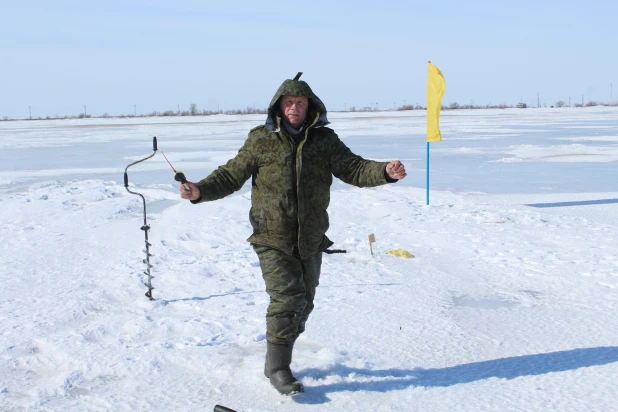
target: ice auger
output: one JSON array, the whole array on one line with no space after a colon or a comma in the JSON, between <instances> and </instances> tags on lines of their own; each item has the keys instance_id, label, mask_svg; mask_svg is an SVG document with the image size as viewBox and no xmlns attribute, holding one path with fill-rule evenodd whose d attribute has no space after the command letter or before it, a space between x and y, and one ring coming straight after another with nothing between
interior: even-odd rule
<instances>
[{"instance_id":1,"label":"ice auger","mask_svg":"<svg viewBox=\"0 0 618 412\"><path fill-rule=\"evenodd\" d=\"M151 227L147 224L146 205L145 197L141 194L130 190L129 187L128 172L129 167L142 162L153 157L157 151L157 141L156 136L153 139L153 148L154 152L149 156L130 164L125 168L124 177L124 186L129 193L140 196L143 203L144 224L140 229L144 231L145 237L145 250L146 258L142 261L147 265L147 269L144 272L148 280L143 284L149 289L145 294L150 300L154 300L152 293L153 288L151 281L154 278L151 273L151 268L154 266L150 264L150 257L152 256L149 251L149 247L152 246L148 240L148 232Z\"/></svg>"}]
</instances>

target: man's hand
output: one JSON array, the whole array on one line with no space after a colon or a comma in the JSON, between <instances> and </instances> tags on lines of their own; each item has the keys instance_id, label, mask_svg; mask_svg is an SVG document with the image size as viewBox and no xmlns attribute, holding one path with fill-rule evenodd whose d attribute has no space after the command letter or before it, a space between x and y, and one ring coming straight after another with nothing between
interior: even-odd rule
<instances>
[{"instance_id":1,"label":"man's hand","mask_svg":"<svg viewBox=\"0 0 618 412\"><path fill-rule=\"evenodd\" d=\"M191 200L196 200L200 198L201 197L201 193L199 187L195 184L191 182L188 181L184 184L180 184L180 192L181 198ZM189 191L184 187L185 185L189 187Z\"/></svg>"},{"instance_id":2,"label":"man's hand","mask_svg":"<svg viewBox=\"0 0 618 412\"><path fill-rule=\"evenodd\" d=\"M400 180L406 177L407 176L404 165L398 160L396 160L387 164L386 168L386 172L389 176L390 178Z\"/></svg>"}]
</instances>

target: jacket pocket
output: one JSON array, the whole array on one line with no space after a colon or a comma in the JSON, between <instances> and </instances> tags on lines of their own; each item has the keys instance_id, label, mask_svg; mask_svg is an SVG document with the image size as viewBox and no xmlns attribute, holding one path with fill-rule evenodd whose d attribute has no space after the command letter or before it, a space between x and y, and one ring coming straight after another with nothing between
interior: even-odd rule
<instances>
[{"instance_id":1,"label":"jacket pocket","mask_svg":"<svg viewBox=\"0 0 618 412\"><path fill-rule=\"evenodd\" d=\"M273 237L286 238L294 235L296 214L294 206L286 194L277 194L279 195L257 196L252 199L253 203L250 214L250 219L255 232L257 233L266 234Z\"/></svg>"}]
</instances>

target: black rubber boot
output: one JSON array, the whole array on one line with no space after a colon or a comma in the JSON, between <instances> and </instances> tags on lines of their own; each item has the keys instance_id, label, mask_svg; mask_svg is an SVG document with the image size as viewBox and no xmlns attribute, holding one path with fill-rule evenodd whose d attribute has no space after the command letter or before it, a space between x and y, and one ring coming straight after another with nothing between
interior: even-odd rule
<instances>
[{"instance_id":1,"label":"black rubber boot","mask_svg":"<svg viewBox=\"0 0 618 412\"><path fill-rule=\"evenodd\" d=\"M264 373L269 379L271 383L281 394L288 395L294 395L298 393L304 392L304 387L292 374L290 367L294 343L282 344L274 344L267 341L267 349L265 367Z\"/></svg>"}]
</instances>

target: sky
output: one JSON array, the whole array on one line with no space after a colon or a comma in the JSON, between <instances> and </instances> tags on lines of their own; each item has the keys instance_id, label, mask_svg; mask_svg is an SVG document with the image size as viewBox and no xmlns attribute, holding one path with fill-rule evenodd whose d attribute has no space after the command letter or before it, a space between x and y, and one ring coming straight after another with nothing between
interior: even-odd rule
<instances>
[{"instance_id":1,"label":"sky","mask_svg":"<svg viewBox=\"0 0 618 412\"><path fill-rule=\"evenodd\" d=\"M155 0L90 2L61 0L20 2L1 0L0 25L0 119L74 115L85 112L92 115L147 114L154 111L187 110L192 102L201 110L265 108L281 82L300 72L329 110L370 107L389 109L407 104L424 104L428 59L441 69L448 85L443 102L476 105L525 102L551 105L560 100L573 103L618 100L618 55L614 52L618 38L618 3L611 1L529 1L505 2L483 1L444 1L437 3L410 1L253 1L217 2L192 0L177 2Z\"/></svg>"}]
</instances>

